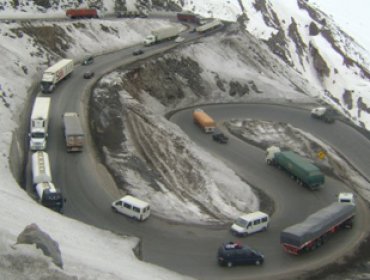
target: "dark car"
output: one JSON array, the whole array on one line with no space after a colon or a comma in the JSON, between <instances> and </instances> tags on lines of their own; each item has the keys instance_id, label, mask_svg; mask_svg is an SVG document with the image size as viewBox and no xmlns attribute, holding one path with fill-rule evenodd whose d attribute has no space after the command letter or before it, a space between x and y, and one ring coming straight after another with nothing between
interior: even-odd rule
<instances>
[{"instance_id":1,"label":"dark car","mask_svg":"<svg viewBox=\"0 0 370 280\"><path fill-rule=\"evenodd\" d=\"M94 72L88 71L90 72L85 72L83 76L85 80L86 79L92 79L90 78L94 77Z\"/></svg>"},{"instance_id":2,"label":"dark car","mask_svg":"<svg viewBox=\"0 0 370 280\"><path fill-rule=\"evenodd\" d=\"M92 56L88 56L86 57L85 57L82 64L85 65L89 65L93 63L94 61L94 57Z\"/></svg>"},{"instance_id":3,"label":"dark car","mask_svg":"<svg viewBox=\"0 0 370 280\"><path fill-rule=\"evenodd\" d=\"M140 50L136 50L132 53L134 56L143 54L145 52L143 50L139 49Z\"/></svg>"},{"instance_id":4,"label":"dark car","mask_svg":"<svg viewBox=\"0 0 370 280\"><path fill-rule=\"evenodd\" d=\"M212 137L214 141L224 144L228 143L229 138L223 133L220 131L217 130L213 132Z\"/></svg>"},{"instance_id":5,"label":"dark car","mask_svg":"<svg viewBox=\"0 0 370 280\"><path fill-rule=\"evenodd\" d=\"M224 266L231 267L235 265L239 265L250 264L259 265L263 264L264 260L264 255L254 250L247 246L243 246L242 244L233 242L224 243L219 249L217 258L219 265Z\"/></svg>"}]
</instances>

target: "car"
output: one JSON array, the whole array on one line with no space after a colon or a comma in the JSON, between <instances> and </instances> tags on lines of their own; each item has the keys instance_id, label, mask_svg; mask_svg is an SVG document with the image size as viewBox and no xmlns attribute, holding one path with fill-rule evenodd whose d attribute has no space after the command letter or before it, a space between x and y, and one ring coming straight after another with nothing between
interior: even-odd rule
<instances>
[{"instance_id":1,"label":"car","mask_svg":"<svg viewBox=\"0 0 370 280\"><path fill-rule=\"evenodd\" d=\"M90 71L89 72L85 72L83 76L84 79L92 79L90 78L94 77L94 72Z\"/></svg>"},{"instance_id":2,"label":"car","mask_svg":"<svg viewBox=\"0 0 370 280\"><path fill-rule=\"evenodd\" d=\"M140 50L135 50L132 54L135 56L143 54L145 52L143 50L139 49Z\"/></svg>"},{"instance_id":3,"label":"car","mask_svg":"<svg viewBox=\"0 0 370 280\"><path fill-rule=\"evenodd\" d=\"M217 130L215 130L212 135L212 138L213 140L222 144L224 144L228 143L229 138L223 133L221 131Z\"/></svg>"},{"instance_id":4,"label":"car","mask_svg":"<svg viewBox=\"0 0 370 280\"><path fill-rule=\"evenodd\" d=\"M221 245L218 250L217 260L220 266L224 266L231 267L235 265L242 265L249 264L260 265L264 263L264 255L247 246L241 244L241 243L231 241Z\"/></svg>"},{"instance_id":5,"label":"car","mask_svg":"<svg viewBox=\"0 0 370 280\"><path fill-rule=\"evenodd\" d=\"M311 117L321 120L327 123L334 123L335 121L334 115L334 111L328 108L324 107L318 107L311 110Z\"/></svg>"},{"instance_id":6,"label":"car","mask_svg":"<svg viewBox=\"0 0 370 280\"><path fill-rule=\"evenodd\" d=\"M94 61L94 57L92 56L86 56L83 61L82 64L85 65L89 65L93 63Z\"/></svg>"},{"instance_id":7,"label":"car","mask_svg":"<svg viewBox=\"0 0 370 280\"><path fill-rule=\"evenodd\" d=\"M175 41L177 43L183 42L185 39L184 37L180 37L180 36L176 38Z\"/></svg>"}]
</instances>

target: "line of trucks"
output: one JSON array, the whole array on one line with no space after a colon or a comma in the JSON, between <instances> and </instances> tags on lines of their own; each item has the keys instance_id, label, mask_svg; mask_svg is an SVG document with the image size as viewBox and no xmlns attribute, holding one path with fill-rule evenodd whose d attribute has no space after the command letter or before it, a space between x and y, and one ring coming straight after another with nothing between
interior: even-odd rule
<instances>
[{"instance_id":1,"label":"line of trucks","mask_svg":"<svg viewBox=\"0 0 370 280\"><path fill-rule=\"evenodd\" d=\"M32 181L33 189L37 196L39 202L43 205L56 211L61 212L63 208L63 204L65 200L60 190L56 188L52 181L50 164L48 154L43 150L46 150L47 146L49 115L51 101L50 97L37 97L35 100L31 115L30 126L30 149L35 152L32 155ZM67 152L77 152L83 150L84 138L84 133L77 113L73 112L65 112L62 117L65 142Z\"/></svg>"},{"instance_id":2,"label":"line of trucks","mask_svg":"<svg viewBox=\"0 0 370 280\"><path fill-rule=\"evenodd\" d=\"M177 26L173 26L169 27L166 27L151 31L151 34L146 37L144 41L144 46L148 46L162 42L168 40L174 39L178 37L181 31ZM219 19L214 19L214 20L199 26L195 28L195 31L200 33L204 33L211 30L216 28L222 25L222 23Z\"/></svg>"}]
</instances>

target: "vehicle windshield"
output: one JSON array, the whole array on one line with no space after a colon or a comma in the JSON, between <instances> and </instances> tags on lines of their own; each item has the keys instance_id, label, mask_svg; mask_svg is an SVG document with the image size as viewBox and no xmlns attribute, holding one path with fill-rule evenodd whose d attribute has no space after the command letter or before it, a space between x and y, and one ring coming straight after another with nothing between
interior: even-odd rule
<instances>
[{"instance_id":1,"label":"vehicle windshield","mask_svg":"<svg viewBox=\"0 0 370 280\"><path fill-rule=\"evenodd\" d=\"M33 132L35 133L31 133L31 138L41 139L45 138L45 134L41 132Z\"/></svg>"},{"instance_id":2,"label":"vehicle windshield","mask_svg":"<svg viewBox=\"0 0 370 280\"><path fill-rule=\"evenodd\" d=\"M247 225L247 221L241 218L238 218L235 222L235 224L242 227L246 227Z\"/></svg>"}]
</instances>

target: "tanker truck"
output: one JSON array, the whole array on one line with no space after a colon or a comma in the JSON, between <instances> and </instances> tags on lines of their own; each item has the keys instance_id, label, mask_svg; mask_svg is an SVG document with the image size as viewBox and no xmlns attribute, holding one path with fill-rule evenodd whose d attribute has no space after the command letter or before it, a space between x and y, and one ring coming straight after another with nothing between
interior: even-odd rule
<instances>
[{"instance_id":1,"label":"tanker truck","mask_svg":"<svg viewBox=\"0 0 370 280\"><path fill-rule=\"evenodd\" d=\"M295 153L291 151L281 151L279 147L272 146L266 149L266 163L269 165L273 165L278 167L286 171L292 178L296 180L298 184L302 185L312 190L319 189L325 181L325 177L318 167L313 164L306 159Z\"/></svg>"},{"instance_id":2,"label":"tanker truck","mask_svg":"<svg viewBox=\"0 0 370 280\"><path fill-rule=\"evenodd\" d=\"M72 59L63 59L58 62L44 71L41 82L41 91L44 93L51 93L55 87L57 83L69 76L73 71L74 65L74 64Z\"/></svg>"},{"instance_id":3,"label":"tanker truck","mask_svg":"<svg viewBox=\"0 0 370 280\"><path fill-rule=\"evenodd\" d=\"M145 46L149 46L163 41L172 39L176 38L179 34L180 33L180 29L178 27L174 26L173 27L169 27L163 28L157 30L153 30L151 33L151 35L149 35L145 38L144 43Z\"/></svg>"},{"instance_id":4,"label":"tanker truck","mask_svg":"<svg viewBox=\"0 0 370 280\"><path fill-rule=\"evenodd\" d=\"M213 133L216 127L215 121L207 114L202 110L201 109L197 109L193 111L193 119L194 123L198 125L205 133Z\"/></svg>"},{"instance_id":5,"label":"tanker truck","mask_svg":"<svg viewBox=\"0 0 370 280\"><path fill-rule=\"evenodd\" d=\"M38 151L32 154L32 179L33 187L37 197L38 202L42 205L53 210L58 212L62 212L65 200L60 190L56 189L56 188L52 182L52 177L50 167L48 154L42 151Z\"/></svg>"},{"instance_id":6,"label":"tanker truck","mask_svg":"<svg viewBox=\"0 0 370 280\"><path fill-rule=\"evenodd\" d=\"M288 227L283 230L280 235L280 242L286 252L294 255L298 255L302 253L311 251L320 247L326 242L329 236L335 233L340 229L345 228L352 228L353 223L353 219L355 215L355 203L347 203L335 202L330 205L309 216L302 222Z\"/></svg>"}]
</instances>

